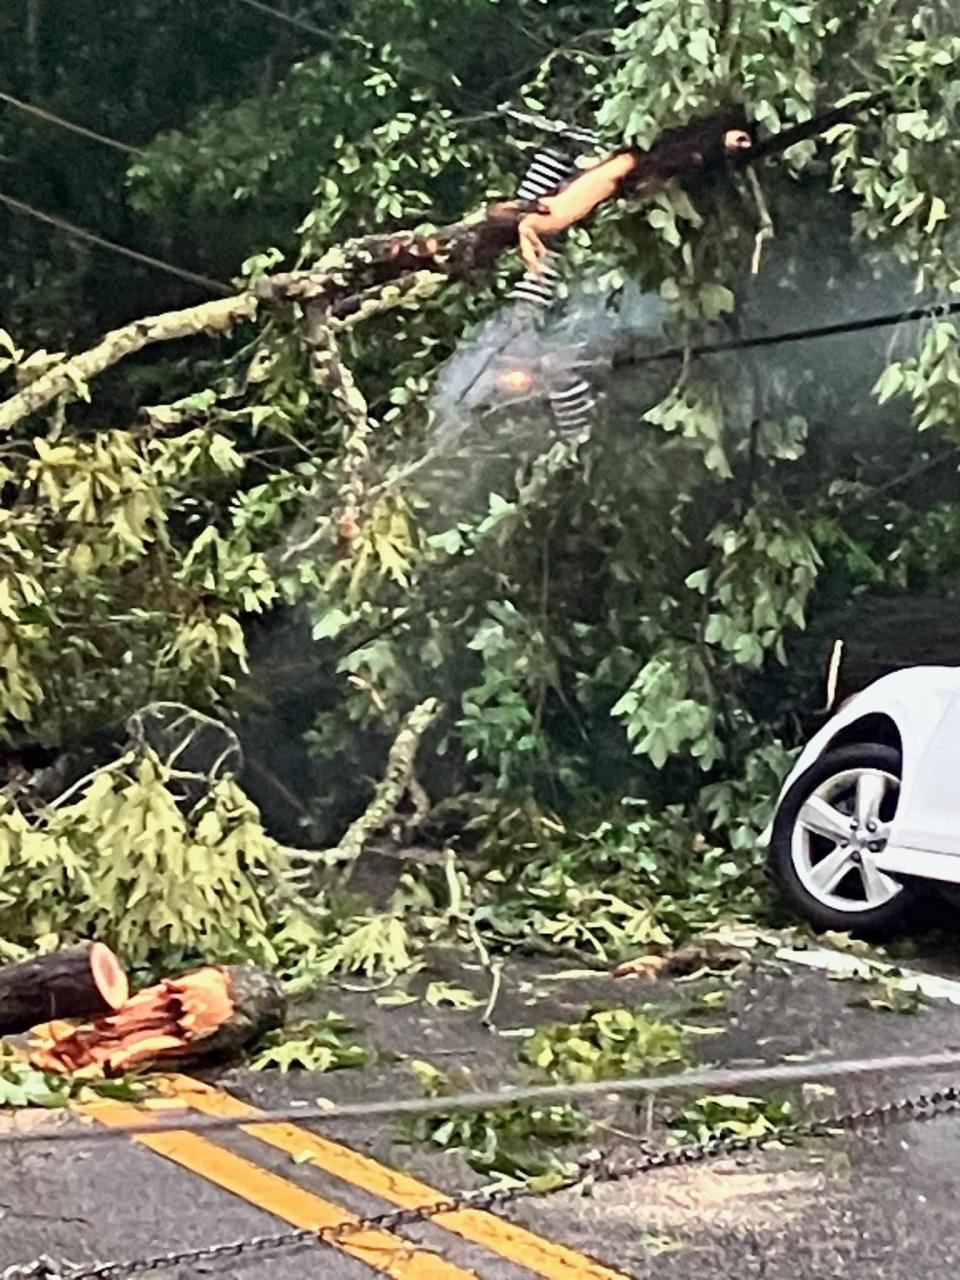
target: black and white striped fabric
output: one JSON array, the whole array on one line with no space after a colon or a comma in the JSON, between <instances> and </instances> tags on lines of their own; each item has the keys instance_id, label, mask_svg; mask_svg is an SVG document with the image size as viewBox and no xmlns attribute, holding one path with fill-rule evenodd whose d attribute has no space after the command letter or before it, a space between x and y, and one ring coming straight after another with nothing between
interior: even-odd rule
<instances>
[{"instance_id":1,"label":"black and white striped fabric","mask_svg":"<svg viewBox=\"0 0 960 1280\"><path fill-rule=\"evenodd\" d=\"M538 199L556 190L568 180L574 171L574 165L571 155L552 148L544 148L536 152L517 192L518 198L526 200Z\"/></svg>"},{"instance_id":2,"label":"black and white striped fabric","mask_svg":"<svg viewBox=\"0 0 960 1280\"><path fill-rule=\"evenodd\" d=\"M518 199L534 201L551 194L567 183L576 171L572 155L553 148L543 148L535 153L518 189ZM548 307L555 299L561 278L558 254L548 250L548 258L543 262L540 276L527 270L508 295L512 300L540 307Z\"/></svg>"},{"instance_id":3,"label":"black and white striped fabric","mask_svg":"<svg viewBox=\"0 0 960 1280\"><path fill-rule=\"evenodd\" d=\"M576 157L585 150L596 149L601 143L597 134L560 122L551 122L512 111L507 111L513 118L552 134L557 145L541 147L535 152L517 191L518 199L537 200L552 194L571 180L577 171ZM575 371L568 369L554 373L547 393L556 427L563 432L573 432L587 426L596 402L589 382ZM510 292L510 300L544 310L555 301L562 278L560 253L549 249L538 276L527 270Z\"/></svg>"},{"instance_id":4,"label":"black and white striped fabric","mask_svg":"<svg viewBox=\"0 0 960 1280\"><path fill-rule=\"evenodd\" d=\"M570 380L550 388L548 395L554 419L558 429L563 432L574 432L587 426L592 412L597 402L589 382L583 378Z\"/></svg>"}]
</instances>

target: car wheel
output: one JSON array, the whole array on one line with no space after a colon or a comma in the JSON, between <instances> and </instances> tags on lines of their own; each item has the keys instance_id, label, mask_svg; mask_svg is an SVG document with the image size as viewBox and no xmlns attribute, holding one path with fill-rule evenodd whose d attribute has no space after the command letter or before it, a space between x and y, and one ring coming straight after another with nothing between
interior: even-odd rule
<instances>
[{"instance_id":1,"label":"car wheel","mask_svg":"<svg viewBox=\"0 0 960 1280\"><path fill-rule=\"evenodd\" d=\"M876 856L885 845L898 802L901 771L900 752L878 744L862 744L829 750L791 787L781 803L774 822L769 857L772 872L786 898L816 929L852 933L869 938L887 937L903 929L924 891L921 883L896 878L876 868Z\"/></svg>"}]
</instances>

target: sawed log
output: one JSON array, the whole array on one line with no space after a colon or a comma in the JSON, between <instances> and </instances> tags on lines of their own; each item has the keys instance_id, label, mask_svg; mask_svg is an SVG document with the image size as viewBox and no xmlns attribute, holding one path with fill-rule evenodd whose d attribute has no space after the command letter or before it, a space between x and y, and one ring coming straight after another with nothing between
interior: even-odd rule
<instances>
[{"instance_id":1,"label":"sawed log","mask_svg":"<svg viewBox=\"0 0 960 1280\"><path fill-rule=\"evenodd\" d=\"M94 942L68 948L0 968L0 1034L17 1034L47 1019L95 1017L118 1009L128 999L129 985L125 970L113 952L102 943Z\"/></svg>"},{"instance_id":2,"label":"sawed log","mask_svg":"<svg viewBox=\"0 0 960 1280\"><path fill-rule=\"evenodd\" d=\"M80 1071L111 1077L136 1069L234 1055L248 1043L284 1024L287 1002L280 982L271 975L251 965L210 966L159 982L135 994L114 1012L94 1021L78 1025L58 1020L31 1029L29 1059L36 1068L65 1075Z\"/></svg>"}]
</instances>

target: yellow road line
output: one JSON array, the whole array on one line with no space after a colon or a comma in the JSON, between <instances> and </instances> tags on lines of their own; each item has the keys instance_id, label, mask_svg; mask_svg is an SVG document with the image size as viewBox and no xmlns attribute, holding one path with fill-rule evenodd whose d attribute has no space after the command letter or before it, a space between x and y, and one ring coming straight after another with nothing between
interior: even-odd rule
<instances>
[{"instance_id":1,"label":"yellow road line","mask_svg":"<svg viewBox=\"0 0 960 1280\"><path fill-rule=\"evenodd\" d=\"M422 1208L449 1198L443 1193L402 1172L390 1168L343 1145L288 1123L262 1123L241 1126L244 1132L294 1157L307 1156L322 1169L404 1209ZM631 1280L627 1275L610 1269L568 1247L549 1240L492 1213L471 1209L439 1214L433 1219L439 1226L506 1259L547 1280ZM193 1109L212 1116L256 1119L259 1110L217 1089L185 1076L171 1076L158 1083L165 1095L178 1098Z\"/></svg>"},{"instance_id":2,"label":"yellow road line","mask_svg":"<svg viewBox=\"0 0 960 1280\"><path fill-rule=\"evenodd\" d=\"M356 1216L338 1206L200 1136L183 1131L168 1131L138 1135L133 1140L265 1211L301 1229L318 1230L348 1221L356 1221ZM452 1264L398 1236L379 1230L366 1229L345 1236L329 1245L364 1262L379 1273L400 1280L478 1280L476 1273ZM100 1100L76 1105L76 1110L111 1128L150 1121L149 1113L132 1104Z\"/></svg>"}]
</instances>

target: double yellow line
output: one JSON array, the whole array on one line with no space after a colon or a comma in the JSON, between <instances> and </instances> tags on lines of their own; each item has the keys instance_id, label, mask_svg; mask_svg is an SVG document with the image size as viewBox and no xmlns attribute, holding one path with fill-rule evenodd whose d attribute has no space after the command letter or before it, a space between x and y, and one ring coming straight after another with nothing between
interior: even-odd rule
<instances>
[{"instance_id":1,"label":"double yellow line","mask_svg":"<svg viewBox=\"0 0 960 1280\"><path fill-rule=\"evenodd\" d=\"M250 1120L239 1126L242 1132L401 1209L423 1209L447 1199L445 1195L405 1173L390 1168L343 1145L291 1124L257 1121L260 1111L224 1092L185 1076L165 1077L158 1086L165 1099L209 1116ZM358 1219L342 1207L198 1135L184 1130L137 1135L133 1140L295 1227L316 1231ZM544 1280L630 1280L625 1274L610 1269L584 1255L486 1211L465 1209L435 1215L431 1220L446 1231L523 1268ZM391 1232L366 1228L346 1233L331 1245L370 1266L375 1272L401 1280L482 1280L477 1274ZM150 1120L150 1111L132 1104L99 1100L79 1105L77 1110L102 1124L118 1128Z\"/></svg>"}]
</instances>

